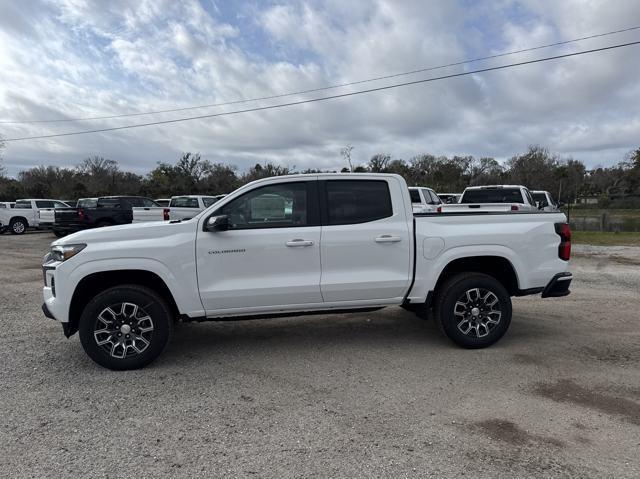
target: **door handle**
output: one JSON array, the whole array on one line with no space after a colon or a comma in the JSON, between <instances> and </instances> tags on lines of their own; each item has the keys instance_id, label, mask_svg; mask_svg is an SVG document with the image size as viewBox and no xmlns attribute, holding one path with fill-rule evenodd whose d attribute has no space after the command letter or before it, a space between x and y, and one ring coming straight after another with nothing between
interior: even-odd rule
<instances>
[{"instance_id":1,"label":"door handle","mask_svg":"<svg viewBox=\"0 0 640 479\"><path fill-rule=\"evenodd\" d=\"M399 242L403 239L402 238L398 236L386 235L382 235L375 238L375 242L378 243L394 243Z\"/></svg>"},{"instance_id":2,"label":"door handle","mask_svg":"<svg viewBox=\"0 0 640 479\"><path fill-rule=\"evenodd\" d=\"M285 243L287 247L302 247L311 246L315 243L311 240L298 239L295 239L288 241Z\"/></svg>"}]
</instances>

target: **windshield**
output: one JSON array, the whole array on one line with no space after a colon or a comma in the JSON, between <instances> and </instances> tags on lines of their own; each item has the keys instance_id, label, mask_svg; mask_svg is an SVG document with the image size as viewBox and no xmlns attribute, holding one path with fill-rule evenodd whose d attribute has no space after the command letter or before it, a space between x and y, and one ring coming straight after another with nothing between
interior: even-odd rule
<instances>
[{"instance_id":1,"label":"windshield","mask_svg":"<svg viewBox=\"0 0 640 479\"><path fill-rule=\"evenodd\" d=\"M479 189L467 190L463 195L460 202L463 203L523 203L522 195L519 188L487 188L485 189Z\"/></svg>"}]
</instances>

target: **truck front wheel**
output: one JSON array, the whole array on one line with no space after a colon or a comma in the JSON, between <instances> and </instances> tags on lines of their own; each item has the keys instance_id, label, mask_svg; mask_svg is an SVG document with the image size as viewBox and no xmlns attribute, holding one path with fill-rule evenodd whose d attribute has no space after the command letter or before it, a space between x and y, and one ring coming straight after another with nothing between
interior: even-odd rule
<instances>
[{"instance_id":1,"label":"truck front wheel","mask_svg":"<svg viewBox=\"0 0 640 479\"><path fill-rule=\"evenodd\" d=\"M447 337L460 346L471 349L482 348L492 345L504 335L509 327L512 315L512 307L510 295L502 284L491 276L479 273L460 273L450 278L440 287L436 297L436 318Z\"/></svg>"},{"instance_id":2,"label":"truck front wheel","mask_svg":"<svg viewBox=\"0 0 640 479\"><path fill-rule=\"evenodd\" d=\"M80 341L87 355L101 366L114 370L126 370L142 368L150 363L161 354L169 340L173 323L173 315L169 306L155 291L138 285L125 285L108 289L94 297L86 306L80 319L79 328Z\"/></svg>"}]
</instances>

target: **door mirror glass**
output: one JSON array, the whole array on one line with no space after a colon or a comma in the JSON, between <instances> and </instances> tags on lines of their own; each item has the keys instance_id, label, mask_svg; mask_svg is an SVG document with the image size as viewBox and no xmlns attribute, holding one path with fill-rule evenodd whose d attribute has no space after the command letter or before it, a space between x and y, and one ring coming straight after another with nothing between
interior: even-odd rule
<instances>
[{"instance_id":1,"label":"door mirror glass","mask_svg":"<svg viewBox=\"0 0 640 479\"><path fill-rule=\"evenodd\" d=\"M221 231L225 231L229 229L229 219L227 215L220 215L218 216L211 216L206 219L203 229L205 231L212 232Z\"/></svg>"}]
</instances>

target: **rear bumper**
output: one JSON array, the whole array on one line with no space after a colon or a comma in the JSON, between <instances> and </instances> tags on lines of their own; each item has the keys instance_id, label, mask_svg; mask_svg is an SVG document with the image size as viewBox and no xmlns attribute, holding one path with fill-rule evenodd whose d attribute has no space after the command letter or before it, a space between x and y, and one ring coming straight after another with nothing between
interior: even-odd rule
<instances>
[{"instance_id":1,"label":"rear bumper","mask_svg":"<svg viewBox=\"0 0 640 479\"><path fill-rule=\"evenodd\" d=\"M569 287L572 280L572 274L568 272L563 272L555 275L552 279L547 285L543 291L541 295L542 298L551 297L560 297L569 295L570 293Z\"/></svg>"}]
</instances>

